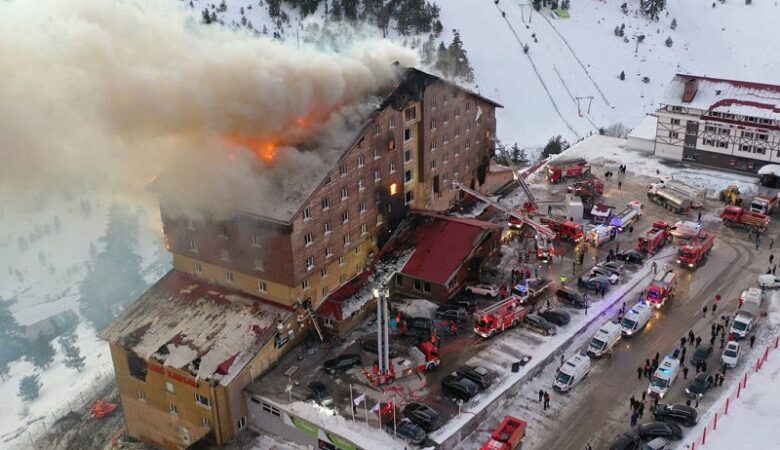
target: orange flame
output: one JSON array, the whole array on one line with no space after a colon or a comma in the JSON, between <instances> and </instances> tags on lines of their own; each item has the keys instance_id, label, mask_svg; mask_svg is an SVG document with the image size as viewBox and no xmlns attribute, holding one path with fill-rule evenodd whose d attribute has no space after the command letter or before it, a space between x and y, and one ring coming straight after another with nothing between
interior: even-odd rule
<instances>
[{"instance_id":1,"label":"orange flame","mask_svg":"<svg viewBox=\"0 0 780 450\"><path fill-rule=\"evenodd\" d=\"M266 140L242 136L235 132L227 136L227 140L230 144L246 148L252 151L265 162L270 162L274 161L277 155L277 145L274 143ZM235 160L235 155L231 153L228 157L232 160Z\"/></svg>"}]
</instances>

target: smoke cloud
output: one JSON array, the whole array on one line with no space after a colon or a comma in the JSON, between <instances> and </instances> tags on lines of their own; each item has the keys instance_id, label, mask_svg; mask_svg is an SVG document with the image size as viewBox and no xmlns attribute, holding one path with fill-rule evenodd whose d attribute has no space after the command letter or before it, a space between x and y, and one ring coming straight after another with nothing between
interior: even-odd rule
<instances>
[{"instance_id":1,"label":"smoke cloud","mask_svg":"<svg viewBox=\"0 0 780 450\"><path fill-rule=\"evenodd\" d=\"M13 0L0 3L0 195L7 200L72 185L99 186L104 183L137 188L143 187L184 151L198 158L208 158L215 144L231 134L258 141L271 140L282 145L317 133L355 113L369 95L398 77L397 60L402 67L416 65L416 53L384 40L363 41L332 51L295 47L233 29L201 24L198 14L171 1L145 0Z\"/></svg>"}]
</instances>

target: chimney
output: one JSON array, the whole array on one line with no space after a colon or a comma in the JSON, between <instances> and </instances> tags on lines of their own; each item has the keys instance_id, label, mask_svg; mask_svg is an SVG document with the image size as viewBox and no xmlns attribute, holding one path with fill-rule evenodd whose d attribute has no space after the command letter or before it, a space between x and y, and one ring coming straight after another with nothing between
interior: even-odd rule
<instances>
[{"instance_id":1,"label":"chimney","mask_svg":"<svg viewBox=\"0 0 780 450\"><path fill-rule=\"evenodd\" d=\"M685 81L684 91L682 97L682 102L686 103L690 103L694 98L697 92L698 86L698 80L694 78L690 78Z\"/></svg>"}]
</instances>

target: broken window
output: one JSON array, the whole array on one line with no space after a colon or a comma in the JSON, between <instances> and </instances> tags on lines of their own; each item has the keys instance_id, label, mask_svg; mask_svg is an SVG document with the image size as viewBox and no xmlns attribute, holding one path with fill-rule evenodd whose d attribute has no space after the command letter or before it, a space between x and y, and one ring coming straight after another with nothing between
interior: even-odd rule
<instances>
[{"instance_id":1,"label":"broken window","mask_svg":"<svg viewBox=\"0 0 780 450\"><path fill-rule=\"evenodd\" d=\"M145 360L141 358L131 351L127 351L127 359L129 371L131 376L141 381L145 382L147 374L147 364Z\"/></svg>"}]
</instances>

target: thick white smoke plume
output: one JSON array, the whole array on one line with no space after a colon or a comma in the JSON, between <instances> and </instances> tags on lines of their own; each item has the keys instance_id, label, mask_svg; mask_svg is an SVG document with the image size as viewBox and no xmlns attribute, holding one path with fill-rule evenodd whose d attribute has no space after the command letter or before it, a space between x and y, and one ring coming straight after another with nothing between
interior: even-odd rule
<instances>
[{"instance_id":1,"label":"thick white smoke plume","mask_svg":"<svg viewBox=\"0 0 780 450\"><path fill-rule=\"evenodd\" d=\"M201 24L198 15L170 0L14 0L0 2L0 194L7 198L58 188L64 183L98 183L108 181L142 188L182 150L194 155L229 134L259 140L299 136L301 123L314 130L372 92L392 81L398 75L394 60L407 67L416 64L415 53L386 41L364 41L332 52L294 47L239 31Z\"/></svg>"}]
</instances>

